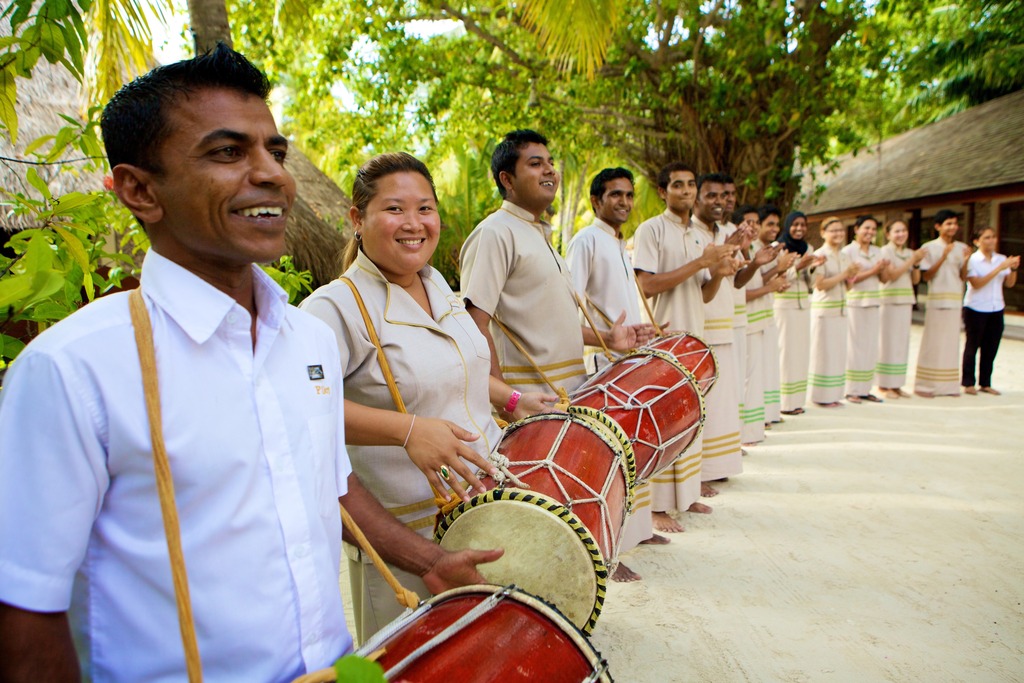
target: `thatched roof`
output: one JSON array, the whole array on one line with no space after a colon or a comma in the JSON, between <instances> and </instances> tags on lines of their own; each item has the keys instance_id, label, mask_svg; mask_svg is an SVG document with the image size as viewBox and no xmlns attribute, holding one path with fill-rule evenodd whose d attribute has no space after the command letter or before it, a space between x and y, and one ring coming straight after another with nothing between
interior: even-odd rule
<instances>
[{"instance_id":1,"label":"thatched roof","mask_svg":"<svg viewBox=\"0 0 1024 683\"><path fill-rule=\"evenodd\" d=\"M59 129L68 125L59 115L63 114L81 121L82 100L78 81L63 67L40 60L29 79L18 78L16 107L19 123L17 144L12 146L6 135L0 135L0 156L10 159L32 161L23 153L29 143L42 136L55 134ZM42 179L48 182L53 194L58 195L73 191L88 192L102 188L102 173L84 170L89 165L88 161L75 162L68 165L77 171L58 173L60 167L47 165L28 165L2 159L0 163L0 186L9 192L20 192L29 196L38 197L38 193L24 180L29 167L34 168ZM7 218L6 214L0 214L0 225L9 230L27 227L28 223L23 218ZM81 156L71 149L66 158ZM2 26L0 34L9 34L9 28Z\"/></svg>"},{"instance_id":2,"label":"thatched roof","mask_svg":"<svg viewBox=\"0 0 1024 683\"><path fill-rule=\"evenodd\" d=\"M914 129L842 158L834 172L813 180L828 187L818 197L803 202L801 210L809 214L829 213L929 197L934 197L1024 183L1024 91L1020 91L972 108L937 122Z\"/></svg>"},{"instance_id":3,"label":"thatched roof","mask_svg":"<svg viewBox=\"0 0 1024 683\"><path fill-rule=\"evenodd\" d=\"M293 146L289 155L288 169L295 176L298 188L298 198L290 216L286 236L287 248L298 268L311 270L315 287L333 280L340 272L341 253L352 228L347 219L350 202L344 193L303 154ZM60 113L80 121L83 101L79 82L63 67L40 60L30 79L17 79L17 110L19 118L18 144L13 147L4 135L0 135L0 156L25 160L25 147L38 137L54 134L66 124ZM34 166L41 177L49 182L54 195L73 191L88 192L102 188L102 172L84 172L87 162L77 162L70 165L80 171L59 173L55 166ZM39 196L25 181L25 172L31 166L0 160L0 186L8 191ZM28 227L28 222L18 218L9 219L0 212L0 226L10 231ZM10 35L9 25L0 21L0 35Z\"/></svg>"}]
</instances>

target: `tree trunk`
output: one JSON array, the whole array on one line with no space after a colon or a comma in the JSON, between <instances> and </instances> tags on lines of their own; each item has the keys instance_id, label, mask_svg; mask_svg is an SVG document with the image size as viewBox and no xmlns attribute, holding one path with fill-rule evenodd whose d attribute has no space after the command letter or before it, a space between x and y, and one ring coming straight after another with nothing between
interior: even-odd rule
<instances>
[{"instance_id":1,"label":"tree trunk","mask_svg":"<svg viewBox=\"0 0 1024 683\"><path fill-rule=\"evenodd\" d=\"M340 276L341 255L352 229L347 217L351 202L342 190L313 164L296 146L292 145L289 151L287 166L297 183L298 196L288 219L286 235L286 247L298 268L312 272L314 289ZM197 54L212 49L218 41L233 46L225 0L188 0L190 19Z\"/></svg>"}]
</instances>

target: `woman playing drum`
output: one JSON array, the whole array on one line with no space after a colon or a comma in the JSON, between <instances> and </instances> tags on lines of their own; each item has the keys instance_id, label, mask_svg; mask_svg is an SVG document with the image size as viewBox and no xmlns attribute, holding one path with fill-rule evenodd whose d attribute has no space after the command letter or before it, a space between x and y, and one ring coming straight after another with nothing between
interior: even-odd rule
<instances>
[{"instance_id":1,"label":"woman playing drum","mask_svg":"<svg viewBox=\"0 0 1024 683\"><path fill-rule=\"evenodd\" d=\"M557 397L536 393L519 394L489 375L489 348L462 304L439 273L427 264L436 248L441 227L433 181L425 165L406 153L391 153L372 158L359 171L353 186L351 216L356 233L346 252L344 276L355 288L340 279L317 290L303 304L303 308L325 321L337 334L345 375L345 430L354 470L367 487L393 515L423 536L431 534L436 510L433 490L444 491L446 486L468 500L462 481L484 491L472 470L496 471L485 459L502 435L491 415L492 404L516 419L546 410ZM346 545L358 638L362 641L403 611L380 575L355 548ZM408 413L398 412L355 292L362 301ZM430 593L419 577L393 569L403 584L425 598Z\"/></svg>"}]
</instances>

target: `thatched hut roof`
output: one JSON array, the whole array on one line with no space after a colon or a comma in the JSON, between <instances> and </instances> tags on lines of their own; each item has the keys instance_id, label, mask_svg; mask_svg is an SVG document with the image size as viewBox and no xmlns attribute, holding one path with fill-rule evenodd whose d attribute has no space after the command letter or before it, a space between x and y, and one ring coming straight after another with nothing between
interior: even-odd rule
<instances>
[{"instance_id":1,"label":"thatched hut roof","mask_svg":"<svg viewBox=\"0 0 1024 683\"><path fill-rule=\"evenodd\" d=\"M298 268L312 271L314 288L333 279L340 273L341 253L352 228L347 219L350 202L347 196L300 151L293 147L289 155L288 169L295 176L298 188L298 198L290 216L286 236L287 248ZM19 118L18 144L12 146L6 136L0 135L0 156L10 159L27 161L24 151L29 143L41 136L54 134L67 124L60 114L82 121L83 100L79 82L63 67L40 60L30 79L18 79L16 108ZM0 186L8 191L38 196L25 180L26 170L32 166L49 185L55 195L73 191L88 192L102 188L102 171L86 171L89 161L79 161L68 165L73 171L60 173L58 166L33 166L0 159ZM10 232L30 226L26 220L0 213L0 225ZM0 25L0 35L10 35L9 26Z\"/></svg>"}]
</instances>

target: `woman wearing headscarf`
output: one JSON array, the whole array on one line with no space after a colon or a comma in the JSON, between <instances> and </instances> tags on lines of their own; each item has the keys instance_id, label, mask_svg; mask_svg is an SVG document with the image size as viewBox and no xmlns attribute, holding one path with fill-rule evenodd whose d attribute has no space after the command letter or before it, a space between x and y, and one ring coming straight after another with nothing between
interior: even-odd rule
<instances>
[{"instance_id":1,"label":"woman wearing headscarf","mask_svg":"<svg viewBox=\"0 0 1024 683\"><path fill-rule=\"evenodd\" d=\"M780 373L781 413L788 415L802 414L806 398L810 349L810 297L811 283L809 269L820 262L805 240L807 229L806 215L801 212L795 211L787 215L784 221L780 240L786 251L797 255L796 261L786 272L788 288L775 294L774 315L778 327L780 356Z\"/></svg>"}]
</instances>

